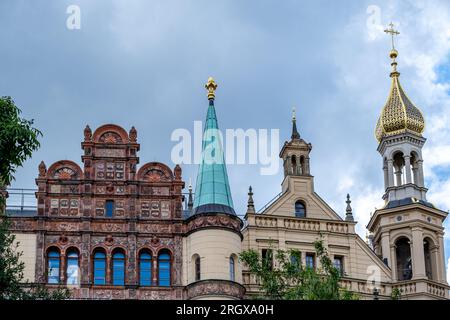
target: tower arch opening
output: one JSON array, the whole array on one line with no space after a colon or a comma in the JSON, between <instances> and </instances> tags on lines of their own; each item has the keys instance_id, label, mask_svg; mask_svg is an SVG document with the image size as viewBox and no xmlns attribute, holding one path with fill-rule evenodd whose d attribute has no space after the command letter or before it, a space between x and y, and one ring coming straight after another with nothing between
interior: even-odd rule
<instances>
[{"instance_id":1,"label":"tower arch opening","mask_svg":"<svg viewBox=\"0 0 450 320\"><path fill-rule=\"evenodd\" d=\"M396 263L397 273L397 277L399 281L404 281L412 279L412 262L410 242L408 238L402 237L395 241Z\"/></svg>"}]
</instances>

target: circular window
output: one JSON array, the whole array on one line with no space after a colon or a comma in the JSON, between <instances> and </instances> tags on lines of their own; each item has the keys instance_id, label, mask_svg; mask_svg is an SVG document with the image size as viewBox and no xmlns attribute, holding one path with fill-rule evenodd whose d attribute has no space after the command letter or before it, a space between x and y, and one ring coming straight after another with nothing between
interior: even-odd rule
<instances>
[{"instance_id":1,"label":"circular window","mask_svg":"<svg viewBox=\"0 0 450 320\"><path fill-rule=\"evenodd\" d=\"M402 221L402 216L397 216L397 221Z\"/></svg>"}]
</instances>

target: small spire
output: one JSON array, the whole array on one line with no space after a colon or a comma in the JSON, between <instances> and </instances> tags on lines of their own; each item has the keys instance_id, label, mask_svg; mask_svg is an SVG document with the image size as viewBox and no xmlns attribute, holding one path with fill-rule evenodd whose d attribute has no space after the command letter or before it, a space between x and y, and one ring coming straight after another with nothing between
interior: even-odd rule
<instances>
[{"instance_id":1,"label":"small spire","mask_svg":"<svg viewBox=\"0 0 450 320\"><path fill-rule=\"evenodd\" d=\"M252 188L253 187L249 186L248 199L247 210L247 214L252 214L256 213L255 210L253 196Z\"/></svg>"},{"instance_id":2,"label":"small spire","mask_svg":"<svg viewBox=\"0 0 450 320\"><path fill-rule=\"evenodd\" d=\"M347 194L347 198L346 203L347 203L346 212L346 216L345 220L351 222L355 221L354 220L352 212L350 196L351 195Z\"/></svg>"},{"instance_id":3,"label":"small spire","mask_svg":"<svg viewBox=\"0 0 450 320\"><path fill-rule=\"evenodd\" d=\"M85 129L84 130L84 141L87 142L92 140L92 131L90 127L88 126L90 125L86 125Z\"/></svg>"},{"instance_id":4,"label":"small spire","mask_svg":"<svg viewBox=\"0 0 450 320\"><path fill-rule=\"evenodd\" d=\"M292 131L291 139L293 140L296 139L300 139L300 134L298 132L296 124L296 111L295 107L293 107L292 112L292 120L293 124Z\"/></svg>"},{"instance_id":5,"label":"small spire","mask_svg":"<svg viewBox=\"0 0 450 320\"><path fill-rule=\"evenodd\" d=\"M397 77L401 74L397 71L397 64L398 66L396 59L398 56L398 52L395 48L395 42L394 37L400 34L401 33L394 29L394 24L391 22L388 29L384 30L385 33L391 35L392 43L392 49L390 52L390 58L392 59L392 63L391 64L392 68L391 77Z\"/></svg>"},{"instance_id":6,"label":"small spire","mask_svg":"<svg viewBox=\"0 0 450 320\"><path fill-rule=\"evenodd\" d=\"M45 177L47 173L47 169L45 164L44 161L41 161L38 167L39 173L39 177Z\"/></svg>"},{"instance_id":7,"label":"small spire","mask_svg":"<svg viewBox=\"0 0 450 320\"><path fill-rule=\"evenodd\" d=\"M188 204L188 210L191 211L192 211L193 205L193 197L192 190L191 177L189 180L189 184L188 191L189 189Z\"/></svg>"},{"instance_id":8,"label":"small spire","mask_svg":"<svg viewBox=\"0 0 450 320\"><path fill-rule=\"evenodd\" d=\"M214 100L215 98L215 90L216 90L218 86L212 77L210 77L209 76L208 81L205 85L205 87L208 91L208 100Z\"/></svg>"},{"instance_id":9,"label":"small spire","mask_svg":"<svg viewBox=\"0 0 450 320\"><path fill-rule=\"evenodd\" d=\"M137 140L137 131L134 126L132 126L129 132L129 141L132 142L136 142Z\"/></svg>"}]
</instances>

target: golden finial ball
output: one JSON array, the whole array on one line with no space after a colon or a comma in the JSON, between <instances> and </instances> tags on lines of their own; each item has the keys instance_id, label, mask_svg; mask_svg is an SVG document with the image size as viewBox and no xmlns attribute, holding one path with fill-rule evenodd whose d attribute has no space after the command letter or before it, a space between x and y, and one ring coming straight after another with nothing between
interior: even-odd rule
<instances>
[{"instance_id":1,"label":"golden finial ball","mask_svg":"<svg viewBox=\"0 0 450 320\"><path fill-rule=\"evenodd\" d=\"M396 59L398 56L398 51L394 49L390 51L390 58L392 59Z\"/></svg>"}]
</instances>

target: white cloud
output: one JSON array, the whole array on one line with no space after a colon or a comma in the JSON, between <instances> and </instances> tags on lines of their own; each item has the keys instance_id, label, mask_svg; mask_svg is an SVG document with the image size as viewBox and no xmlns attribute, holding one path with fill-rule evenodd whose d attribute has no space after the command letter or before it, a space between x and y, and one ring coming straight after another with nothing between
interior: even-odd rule
<instances>
[{"instance_id":1,"label":"white cloud","mask_svg":"<svg viewBox=\"0 0 450 320\"><path fill-rule=\"evenodd\" d=\"M444 177L435 170L450 166L450 119L449 115L450 105L449 89L450 79L439 77L438 68L447 61L450 53L450 9L447 1L405 1L403 2L385 2L381 6L381 23L387 25L391 19L388 13L402 23L398 27L401 33L396 40L399 57L398 61L402 84L409 96L424 112L427 124L425 135L428 139L423 151L425 171L429 189L428 199L444 210L450 209L450 177ZM390 82L388 75L390 69L387 55L391 41L386 34L383 38L382 30L366 27L363 20L368 18L364 11L353 18L347 27L343 30L334 50L336 62L340 70L339 94L351 96L353 101L359 101L358 108L364 109L373 114L373 126L388 94L388 86ZM367 168L365 161L358 161L361 155L353 154L352 171L359 173L354 176L355 181L344 178L341 184L350 187L354 190L352 195L354 211L360 223L357 229L359 234L364 238L366 230L363 228L369 219L369 213L374 211L374 207L379 205L383 191L380 182L362 175ZM360 39L349 46L346 39L360 34ZM380 83L385 90L384 96L380 97ZM381 177L382 173L380 168L375 169L379 169L377 174ZM374 32L379 32L381 36L374 36ZM384 51L386 56L379 56ZM364 77L360 71L364 69ZM348 168L342 169L348 173ZM336 191L341 192L340 187Z\"/></svg>"},{"instance_id":2,"label":"white cloud","mask_svg":"<svg viewBox=\"0 0 450 320\"><path fill-rule=\"evenodd\" d=\"M447 265L447 283L450 283L450 258L448 258Z\"/></svg>"}]
</instances>

